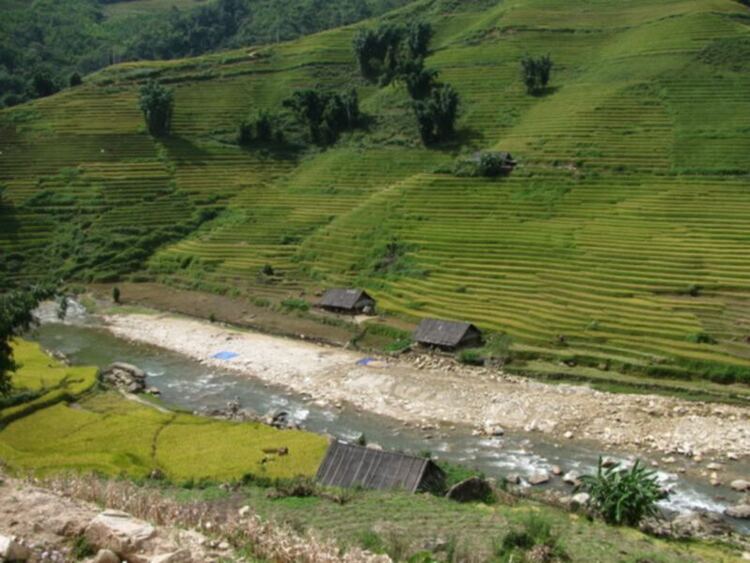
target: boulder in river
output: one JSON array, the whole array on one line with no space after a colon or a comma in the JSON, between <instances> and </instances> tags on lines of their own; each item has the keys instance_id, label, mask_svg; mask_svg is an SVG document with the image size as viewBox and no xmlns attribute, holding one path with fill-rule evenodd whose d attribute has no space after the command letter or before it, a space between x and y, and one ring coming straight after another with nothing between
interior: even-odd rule
<instances>
[{"instance_id":1,"label":"boulder in river","mask_svg":"<svg viewBox=\"0 0 750 563\"><path fill-rule=\"evenodd\" d=\"M131 393L139 393L144 391L146 387L145 381L146 377L146 373L142 370L134 365L122 362L115 362L100 372L100 377L101 381L106 384Z\"/></svg>"},{"instance_id":2,"label":"boulder in river","mask_svg":"<svg viewBox=\"0 0 750 563\"><path fill-rule=\"evenodd\" d=\"M551 476L547 472L543 471L533 475L528 478L528 482L532 485L540 485L549 482Z\"/></svg>"},{"instance_id":3,"label":"boulder in river","mask_svg":"<svg viewBox=\"0 0 750 563\"><path fill-rule=\"evenodd\" d=\"M750 504L740 504L733 506L729 507L724 511L726 515L734 518L741 519L750 519Z\"/></svg>"},{"instance_id":4,"label":"boulder in river","mask_svg":"<svg viewBox=\"0 0 750 563\"><path fill-rule=\"evenodd\" d=\"M734 490L742 492L750 491L750 481L745 480L741 479L736 479L738 480L734 480L730 483L730 487Z\"/></svg>"},{"instance_id":5,"label":"boulder in river","mask_svg":"<svg viewBox=\"0 0 750 563\"><path fill-rule=\"evenodd\" d=\"M570 485L580 485L580 474L577 472L572 470L565 473L562 478L563 482Z\"/></svg>"}]
</instances>

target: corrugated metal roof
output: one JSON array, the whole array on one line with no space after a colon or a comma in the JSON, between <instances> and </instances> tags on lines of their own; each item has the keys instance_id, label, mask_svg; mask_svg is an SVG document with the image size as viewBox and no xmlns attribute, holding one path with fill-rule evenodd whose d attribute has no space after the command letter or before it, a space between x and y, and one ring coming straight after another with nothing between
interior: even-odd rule
<instances>
[{"instance_id":1,"label":"corrugated metal roof","mask_svg":"<svg viewBox=\"0 0 750 563\"><path fill-rule=\"evenodd\" d=\"M318 471L317 480L324 485L346 488L360 486L365 488L386 490L401 489L411 492L418 490L428 467L432 462L427 459L394 452L383 451L336 441L330 445L325 458Z\"/></svg>"},{"instance_id":2,"label":"corrugated metal roof","mask_svg":"<svg viewBox=\"0 0 750 563\"><path fill-rule=\"evenodd\" d=\"M364 290L351 288L335 288L326 291L320 301L319 305L325 307L333 307L345 309L350 309L354 308L358 301L363 298L372 299Z\"/></svg>"},{"instance_id":3,"label":"corrugated metal roof","mask_svg":"<svg viewBox=\"0 0 750 563\"><path fill-rule=\"evenodd\" d=\"M471 323L435 319L423 319L413 334L413 339L420 343L438 346L444 346L453 347L459 345L469 331L475 331L479 334L479 330Z\"/></svg>"}]
</instances>

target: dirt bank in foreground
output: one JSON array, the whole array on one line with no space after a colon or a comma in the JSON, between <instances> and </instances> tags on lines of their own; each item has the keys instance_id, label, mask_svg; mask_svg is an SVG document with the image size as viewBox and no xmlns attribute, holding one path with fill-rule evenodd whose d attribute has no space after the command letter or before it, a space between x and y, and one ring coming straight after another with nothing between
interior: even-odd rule
<instances>
[{"instance_id":1,"label":"dirt bank in foreground","mask_svg":"<svg viewBox=\"0 0 750 563\"><path fill-rule=\"evenodd\" d=\"M396 359L380 358L368 365L358 365L363 355L352 351L250 332L242 332L209 323L166 315L114 315L105 318L108 328L117 336L134 341L152 344L186 355L207 365L219 366L312 396L315 400L331 404L347 402L358 408L420 426L466 424L481 428L501 427L508 430L537 431L560 437L595 440L611 446L691 455L696 462L703 456L734 459L750 454L750 409L733 406L692 402L660 396L604 393L581 386L546 384L484 368L467 368L451 361L417 357ZM237 354L230 361L211 358L221 350Z\"/></svg>"}]
</instances>

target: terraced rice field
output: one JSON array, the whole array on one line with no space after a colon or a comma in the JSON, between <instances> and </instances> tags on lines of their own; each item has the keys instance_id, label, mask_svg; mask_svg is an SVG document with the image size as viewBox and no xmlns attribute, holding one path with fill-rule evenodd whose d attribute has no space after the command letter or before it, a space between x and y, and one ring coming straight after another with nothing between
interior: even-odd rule
<instances>
[{"instance_id":1,"label":"terraced rice field","mask_svg":"<svg viewBox=\"0 0 750 563\"><path fill-rule=\"evenodd\" d=\"M329 31L291 43L163 63L128 63L90 76L83 87L0 114L0 180L7 188L0 237L0 250L27 259L10 277L22 281L38 275L27 256L41 251L56 229L43 207L30 212L27 204L41 190L70 194L95 221L152 225L175 222L202 209L220 210L220 216L154 254L144 269L164 282L282 298L336 284L362 284L371 288L383 310L413 319L429 315L472 320L487 329L510 333L517 349L550 358L621 364L658 374L709 375L714 366L750 367L750 259L746 250L750 235L745 219L750 209L750 77L742 50L750 35L750 11L731 0L636 0L625 5L602 0L510 0L503 2L416 2L398 11L398 18L417 16L431 20L436 30L428 63L461 93L460 148L426 149L420 145L403 85L379 89L359 81L349 46L355 27ZM356 83L364 110L373 119L368 130L348 134L329 150L277 153L238 149L230 140L238 121L258 108L275 109L294 88L316 86L335 88ZM158 77L174 87L176 103L172 138L158 143L146 136L136 103L137 84L147 77ZM510 150L521 163L510 178L488 180L453 176L450 170L458 154L479 149ZM544 96L527 96L519 79L519 59L525 54L550 53L555 64L550 90ZM371 270L380 248L394 239L406 249L408 268L398 274ZM275 274L260 275L267 264Z\"/></svg>"}]
</instances>

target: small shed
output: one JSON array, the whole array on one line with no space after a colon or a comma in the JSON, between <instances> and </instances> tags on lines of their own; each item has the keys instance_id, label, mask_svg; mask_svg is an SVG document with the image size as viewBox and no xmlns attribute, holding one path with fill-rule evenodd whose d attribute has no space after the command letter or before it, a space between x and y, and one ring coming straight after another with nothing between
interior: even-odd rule
<instances>
[{"instance_id":1,"label":"small shed","mask_svg":"<svg viewBox=\"0 0 750 563\"><path fill-rule=\"evenodd\" d=\"M357 486L370 489L391 490L442 492L445 484L445 474L434 462L428 459L399 453L359 446L340 441L334 441L329 447L326 456L317 473L317 481L324 485L344 488Z\"/></svg>"},{"instance_id":2,"label":"small shed","mask_svg":"<svg viewBox=\"0 0 750 563\"><path fill-rule=\"evenodd\" d=\"M326 291L320 301L319 306L322 308L333 312L355 314L373 312L375 305L375 300L365 291L361 289L351 288L335 288Z\"/></svg>"},{"instance_id":3,"label":"small shed","mask_svg":"<svg viewBox=\"0 0 750 563\"><path fill-rule=\"evenodd\" d=\"M471 323L436 319L423 319L413 334L413 340L418 343L427 346L432 346L449 350L470 346L479 346L482 342L482 335L480 330Z\"/></svg>"}]
</instances>

